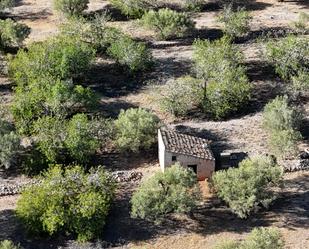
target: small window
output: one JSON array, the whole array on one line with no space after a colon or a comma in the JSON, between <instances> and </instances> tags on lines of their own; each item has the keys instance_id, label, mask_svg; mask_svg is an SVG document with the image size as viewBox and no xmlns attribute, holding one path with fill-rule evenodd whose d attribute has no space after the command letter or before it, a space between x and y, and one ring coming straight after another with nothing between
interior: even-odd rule
<instances>
[{"instance_id":1,"label":"small window","mask_svg":"<svg viewBox=\"0 0 309 249\"><path fill-rule=\"evenodd\" d=\"M177 159L177 157L176 156L172 156L172 161L176 161Z\"/></svg>"}]
</instances>

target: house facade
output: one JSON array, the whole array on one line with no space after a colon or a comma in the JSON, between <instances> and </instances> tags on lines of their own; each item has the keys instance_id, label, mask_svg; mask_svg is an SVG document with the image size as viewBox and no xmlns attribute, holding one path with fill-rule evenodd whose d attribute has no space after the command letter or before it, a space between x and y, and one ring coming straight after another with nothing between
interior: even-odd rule
<instances>
[{"instance_id":1,"label":"house facade","mask_svg":"<svg viewBox=\"0 0 309 249\"><path fill-rule=\"evenodd\" d=\"M159 160L160 166L162 171L174 164L178 163L184 167L187 167L193 170L196 174L199 180L204 180L211 177L211 176L215 170L215 159L213 154L210 148L210 141L202 138L197 137L179 133L169 130L161 128L158 131Z\"/></svg>"}]
</instances>

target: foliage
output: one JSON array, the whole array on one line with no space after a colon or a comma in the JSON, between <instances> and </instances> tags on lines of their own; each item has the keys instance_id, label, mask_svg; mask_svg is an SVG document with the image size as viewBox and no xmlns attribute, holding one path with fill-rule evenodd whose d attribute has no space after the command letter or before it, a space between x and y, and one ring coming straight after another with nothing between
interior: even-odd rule
<instances>
[{"instance_id":1,"label":"foliage","mask_svg":"<svg viewBox=\"0 0 309 249\"><path fill-rule=\"evenodd\" d=\"M154 0L112 0L110 1L113 6L121 11L124 15L135 18L140 18L145 12L146 11L154 7L156 3L156 1Z\"/></svg>"},{"instance_id":2,"label":"foliage","mask_svg":"<svg viewBox=\"0 0 309 249\"><path fill-rule=\"evenodd\" d=\"M243 8L238 8L235 12L233 9L231 5L224 7L223 12L219 17L218 20L224 24L224 33L229 37L232 39L242 36L248 33L249 29L249 24L251 17L248 11L247 11Z\"/></svg>"},{"instance_id":3,"label":"foliage","mask_svg":"<svg viewBox=\"0 0 309 249\"><path fill-rule=\"evenodd\" d=\"M16 155L20 148L20 138L13 130L8 123L1 118L0 119L0 166L4 166L5 168L9 168L11 165L13 161L15 155Z\"/></svg>"},{"instance_id":4,"label":"foliage","mask_svg":"<svg viewBox=\"0 0 309 249\"><path fill-rule=\"evenodd\" d=\"M48 169L49 163L50 163L46 157L41 151L38 147L37 145L32 145L29 150L28 150L23 153L22 162L22 172L28 176L35 176L39 174L45 170Z\"/></svg>"},{"instance_id":5,"label":"foliage","mask_svg":"<svg viewBox=\"0 0 309 249\"><path fill-rule=\"evenodd\" d=\"M89 161L89 156L93 154L100 146L103 142L106 137L101 139L100 133L106 127L103 127L103 120L98 120L98 122L95 120L91 121L90 122L85 114L77 114L68 122L67 131L67 135L65 140L65 144L71 156L76 160L83 163Z\"/></svg>"},{"instance_id":6,"label":"foliage","mask_svg":"<svg viewBox=\"0 0 309 249\"><path fill-rule=\"evenodd\" d=\"M32 79L39 79L44 77L42 76L51 76L54 78L67 79L81 75L86 72L94 58L96 52L90 46L80 40L72 36L58 36L49 39L43 42L34 43L29 46L28 51L23 50L19 50L16 57L10 59L9 64L9 72L11 76L17 84L25 84Z\"/></svg>"},{"instance_id":7,"label":"foliage","mask_svg":"<svg viewBox=\"0 0 309 249\"><path fill-rule=\"evenodd\" d=\"M151 10L143 15L141 20L143 25L148 28L153 29L157 34L160 39L166 39L176 37L183 37L189 31L195 27L193 22L186 13L180 13L170 9L166 8L164 9L160 9L157 11Z\"/></svg>"},{"instance_id":8,"label":"foliage","mask_svg":"<svg viewBox=\"0 0 309 249\"><path fill-rule=\"evenodd\" d=\"M24 40L25 39L27 38L30 33L30 29L27 25L13 21L12 19L7 19L3 20L0 20L0 46L1 48L14 47L20 46Z\"/></svg>"},{"instance_id":9,"label":"foliage","mask_svg":"<svg viewBox=\"0 0 309 249\"><path fill-rule=\"evenodd\" d=\"M8 240L3 240L5 241L1 241L0 244L0 249L20 249L22 248L18 245L14 245L14 243L12 241Z\"/></svg>"},{"instance_id":10,"label":"foliage","mask_svg":"<svg viewBox=\"0 0 309 249\"><path fill-rule=\"evenodd\" d=\"M231 71L226 69L220 73L217 77L209 80L207 84L206 93L206 99L204 105L205 111L210 112L216 119L220 119L224 118L233 113L239 110L247 104L250 99L252 87L248 81L245 71L243 67L238 67Z\"/></svg>"},{"instance_id":11,"label":"foliage","mask_svg":"<svg viewBox=\"0 0 309 249\"><path fill-rule=\"evenodd\" d=\"M33 127L32 134L35 135L39 150L44 154L49 162L58 162L61 152L64 148L64 140L66 136L66 121L62 119L48 116L45 116L40 118L34 123Z\"/></svg>"},{"instance_id":12,"label":"foliage","mask_svg":"<svg viewBox=\"0 0 309 249\"><path fill-rule=\"evenodd\" d=\"M21 197L18 201L16 211L18 216L29 231L35 234L40 234L45 233L52 235L61 232L71 233L77 235L78 241L85 241L90 240L100 235L106 219L114 194L115 185L109 174L101 167L96 170L92 169L89 173L85 173L80 166L68 167L63 171L60 166L56 165L39 177L39 183L29 186L22 192Z\"/></svg>"},{"instance_id":13,"label":"foliage","mask_svg":"<svg viewBox=\"0 0 309 249\"><path fill-rule=\"evenodd\" d=\"M55 10L60 12L64 14L66 16L73 16L80 15L84 12L83 11L87 9L89 2L89 0L54 0L54 6Z\"/></svg>"},{"instance_id":14,"label":"foliage","mask_svg":"<svg viewBox=\"0 0 309 249\"><path fill-rule=\"evenodd\" d=\"M271 158L263 157L255 157L253 158L244 160L239 164L239 168L230 168L227 170L219 171L214 174L212 179L214 188L219 198L223 199L229 206L234 213L241 218L246 218L253 212L257 211L260 206L267 208L276 197L276 195L270 188L279 185L282 175L282 171L280 167L274 164L273 160Z\"/></svg>"},{"instance_id":15,"label":"foliage","mask_svg":"<svg viewBox=\"0 0 309 249\"><path fill-rule=\"evenodd\" d=\"M85 18L81 17L73 18L68 19L65 23L61 25L61 34L68 36L74 36L78 39L80 39L85 42L92 45L97 51L101 51L105 52L110 45L124 35L121 31L113 27L107 26L107 21L111 18L106 14L102 14L100 15L96 14L93 19L89 20Z\"/></svg>"},{"instance_id":16,"label":"foliage","mask_svg":"<svg viewBox=\"0 0 309 249\"><path fill-rule=\"evenodd\" d=\"M193 55L194 69L198 77L202 79L207 80L211 78L216 78L220 75L222 71L229 70L233 71L237 67L243 62L244 57L242 53L236 46L232 44L229 38L225 36L219 40L216 40L212 42L208 40L196 40L193 45L194 53Z\"/></svg>"},{"instance_id":17,"label":"foliage","mask_svg":"<svg viewBox=\"0 0 309 249\"><path fill-rule=\"evenodd\" d=\"M246 239L241 242L233 241L234 240L228 241L223 241L214 247L214 249L283 249L284 244L281 238L281 236L279 230L275 228L266 228L262 227L260 228L256 228L252 230Z\"/></svg>"},{"instance_id":18,"label":"foliage","mask_svg":"<svg viewBox=\"0 0 309 249\"><path fill-rule=\"evenodd\" d=\"M8 8L10 8L14 6L15 2L15 0L1 0L0 3L0 11L2 11Z\"/></svg>"},{"instance_id":19,"label":"foliage","mask_svg":"<svg viewBox=\"0 0 309 249\"><path fill-rule=\"evenodd\" d=\"M132 73L139 71L143 71L147 69L152 63L152 56L150 51L144 43L135 41L131 38L126 36L123 36L113 42L107 51L110 56L115 59L121 65L126 67Z\"/></svg>"},{"instance_id":20,"label":"foliage","mask_svg":"<svg viewBox=\"0 0 309 249\"><path fill-rule=\"evenodd\" d=\"M76 114L69 120L65 120L60 118L47 116L38 119L34 124L32 133L36 138L38 148L46 157L48 161L54 163L63 161L67 154L76 161L83 164L89 161L91 155L95 153L98 148L108 140L111 133L110 125L106 120L100 119L95 119L89 120L85 114Z\"/></svg>"},{"instance_id":21,"label":"foliage","mask_svg":"<svg viewBox=\"0 0 309 249\"><path fill-rule=\"evenodd\" d=\"M272 228L268 228L260 227L262 228L257 228L253 229L249 235L243 243L241 244L240 249L282 249L284 248L284 244L281 238L280 231L279 233L278 229Z\"/></svg>"},{"instance_id":22,"label":"foliage","mask_svg":"<svg viewBox=\"0 0 309 249\"><path fill-rule=\"evenodd\" d=\"M300 125L302 119L302 115L298 110L294 108L289 106L288 100L286 96L279 96L265 106L263 114L263 124L270 134L270 138L269 143L273 153L280 157L284 157L286 156L295 154L297 151L297 142L301 139L301 135L298 129Z\"/></svg>"},{"instance_id":23,"label":"foliage","mask_svg":"<svg viewBox=\"0 0 309 249\"><path fill-rule=\"evenodd\" d=\"M287 96L278 96L273 100L266 105L264 109L263 116L263 124L266 129L270 131L277 130L281 130L296 129L299 127L302 116L300 112L296 109L290 106L289 105Z\"/></svg>"},{"instance_id":24,"label":"foliage","mask_svg":"<svg viewBox=\"0 0 309 249\"><path fill-rule=\"evenodd\" d=\"M299 70L296 76L292 76L291 80L292 84L291 89L292 87L292 91L297 92L307 92L309 89L309 71L306 72Z\"/></svg>"},{"instance_id":25,"label":"foliage","mask_svg":"<svg viewBox=\"0 0 309 249\"><path fill-rule=\"evenodd\" d=\"M157 130L159 125L159 121L157 117L153 114L143 109L139 108L132 108L125 111L121 110L117 120L115 121L116 137L116 143L118 148L123 151L128 151L137 152L143 149L149 149L156 141Z\"/></svg>"},{"instance_id":26,"label":"foliage","mask_svg":"<svg viewBox=\"0 0 309 249\"><path fill-rule=\"evenodd\" d=\"M49 115L50 116L56 116L60 118L64 118L73 114L81 108L84 107L89 108L93 108L96 104L97 99L93 92L89 88L85 88L79 85L74 85L72 81L63 81L55 79L51 77L43 77L40 79L32 79L28 83L28 85L19 84L15 89L15 94L12 106L12 112L14 116L16 126L19 132L25 134L29 134L32 123L41 116Z\"/></svg>"},{"instance_id":27,"label":"foliage","mask_svg":"<svg viewBox=\"0 0 309 249\"><path fill-rule=\"evenodd\" d=\"M155 175L144 181L134 194L131 200L132 205L132 209L131 213L133 217L137 218L137 217L153 221L158 221L166 215L172 213L183 213L191 211L196 206L200 196L199 186L194 172L177 164L166 169L164 173L160 172L155 173Z\"/></svg>"},{"instance_id":28,"label":"foliage","mask_svg":"<svg viewBox=\"0 0 309 249\"><path fill-rule=\"evenodd\" d=\"M201 81L197 79L193 78L189 76L185 76L180 78L171 80L166 83L163 88L160 95L160 104L162 109L176 116L182 116L184 115L195 106L199 105L202 101L201 90Z\"/></svg>"},{"instance_id":29,"label":"foliage","mask_svg":"<svg viewBox=\"0 0 309 249\"><path fill-rule=\"evenodd\" d=\"M203 5L206 2L203 0L182 0L184 8L188 11L200 11L202 9Z\"/></svg>"},{"instance_id":30,"label":"foliage","mask_svg":"<svg viewBox=\"0 0 309 249\"><path fill-rule=\"evenodd\" d=\"M281 78L288 80L293 76L297 75L299 71L309 71L309 40L305 38L293 36L289 36L278 41L269 41L266 47L265 53L266 57L275 67L276 73L278 73Z\"/></svg>"},{"instance_id":31,"label":"foliage","mask_svg":"<svg viewBox=\"0 0 309 249\"><path fill-rule=\"evenodd\" d=\"M309 30L309 14L304 12L301 12L299 15L298 19L297 21L292 23L292 26L297 33L306 34Z\"/></svg>"}]
</instances>

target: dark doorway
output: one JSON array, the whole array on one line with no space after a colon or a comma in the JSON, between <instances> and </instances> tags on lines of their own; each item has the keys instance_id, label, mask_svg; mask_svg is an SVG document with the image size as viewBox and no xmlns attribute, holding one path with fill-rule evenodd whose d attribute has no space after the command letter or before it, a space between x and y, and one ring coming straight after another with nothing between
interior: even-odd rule
<instances>
[{"instance_id":1,"label":"dark doorway","mask_svg":"<svg viewBox=\"0 0 309 249\"><path fill-rule=\"evenodd\" d=\"M192 170L196 175L197 173L197 165L188 165L188 168Z\"/></svg>"}]
</instances>

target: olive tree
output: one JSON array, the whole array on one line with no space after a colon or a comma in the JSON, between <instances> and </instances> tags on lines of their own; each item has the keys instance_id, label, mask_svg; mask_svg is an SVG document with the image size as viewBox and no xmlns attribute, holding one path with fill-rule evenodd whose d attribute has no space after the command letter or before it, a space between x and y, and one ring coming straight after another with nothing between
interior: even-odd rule
<instances>
[{"instance_id":1,"label":"olive tree","mask_svg":"<svg viewBox=\"0 0 309 249\"><path fill-rule=\"evenodd\" d=\"M270 157L253 157L255 158L245 159L240 163L238 168L230 168L227 170L217 171L212 178L214 189L218 196L220 198L227 203L227 204L235 214L241 218L247 218L252 212L256 212L261 207L268 208L272 201L276 199L276 193L271 189L274 187L279 186L282 176L282 170Z\"/></svg>"},{"instance_id":2,"label":"olive tree","mask_svg":"<svg viewBox=\"0 0 309 249\"><path fill-rule=\"evenodd\" d=\"M165 215L173 213L184 213L192 211L197 204L200 197L200 191L196 176L193 171L192 171L177 164L166 169L165 172L159 172L143 182L133 195L131 200L132 206L131 213L133 217L137 217L148 220L157 222L165 216Z\"/></svg>"},{"instance_id":3,"label":"olive tree","mask_svg":"<svg viewBox=\"0 0 309 249\"><path fill-rule=\"evenodd\" d=\"M132 108L125 111L121 110L117 120L115 121L116 139L116 144L119 149L123 151L128 151L137 152L144 149L149 149L156 141L157 130L159 126L159 119L153 114L141 108Z\"/></svg>"},{"instance_id":4,"label":"olive tree","mask_svg":"<svg viewBox=\"0 0 309 249\"><path fill-rule=\"evenodd\" d=\"M64 14L66 16L73 16L80 15L84 12L83 11L87 9L89 2L89 0L54 0L54 6L55 10L60 12Z\"/></svg>"},{"instance_id":5,"label":"olive tree","mask_svg":"<svg viewBox=\"0 0 309 249\"><path fill-rule=\"evenodd\" d=\"M16 212L18 217L23 223L28 231L36 235L45 234L51 236L60 233L68 233L76 236L79 241L86 241L98 238L101 234L114 196L115 184L110 175L101 167L94 169L90 169L88 174L79 166L67 166L64 171L59 165L55 165L38 178L38 183L28 186L22 193L18 201Z\"/></svg>"}]
</instances>

